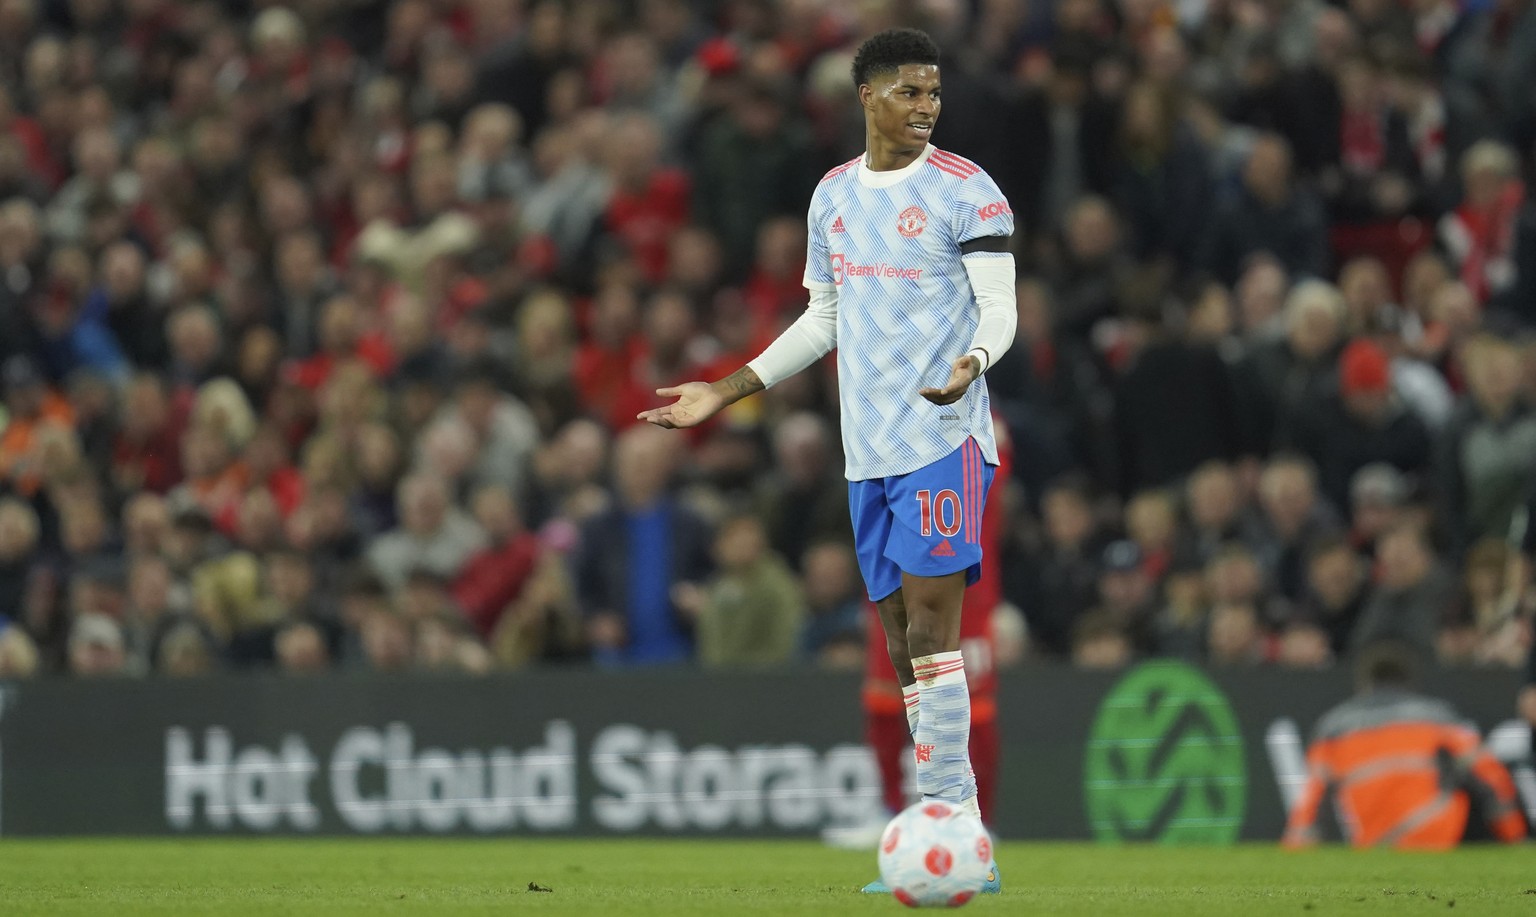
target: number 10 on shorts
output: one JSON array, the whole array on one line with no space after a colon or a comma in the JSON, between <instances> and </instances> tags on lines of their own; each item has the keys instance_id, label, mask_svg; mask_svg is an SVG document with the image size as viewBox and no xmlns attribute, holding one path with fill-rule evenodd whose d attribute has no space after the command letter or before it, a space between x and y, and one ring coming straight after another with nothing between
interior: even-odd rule
<instances>
[{"instance_id":1,"label":"number 10 on shorts","mask_svg":"<svg viewBox=\"0 0 1536 917\"><path fill-rule=\"evenodd\" d=\"M925 537L931 536L936 523L940 536L953 537L961 530L963 518L963 509L958 495L953 489L945 489L934 495L930 490L919 490L915 496L920 505L920 523L921 535Z\"/></svg>"}]
</instances>

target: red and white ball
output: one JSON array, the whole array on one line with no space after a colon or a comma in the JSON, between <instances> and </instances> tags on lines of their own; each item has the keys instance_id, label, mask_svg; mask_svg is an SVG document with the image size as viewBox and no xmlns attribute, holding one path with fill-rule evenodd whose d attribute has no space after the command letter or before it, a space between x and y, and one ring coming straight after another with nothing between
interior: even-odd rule
<instances>
[{"instance_id":1,"label":"red and white ball","mask_svg":"<svg viewBox=\"0 0 1536 917\"><path fill-rule=\"evenodd\" d=\"M881 878L899 901L911 907L959 907L970 901L984 887L992 860L992 842L986 829L978 819L956 806L941 802L931 801L915 804L894 817L882 835L878 857Z\"/></svg>"}]
</instances>

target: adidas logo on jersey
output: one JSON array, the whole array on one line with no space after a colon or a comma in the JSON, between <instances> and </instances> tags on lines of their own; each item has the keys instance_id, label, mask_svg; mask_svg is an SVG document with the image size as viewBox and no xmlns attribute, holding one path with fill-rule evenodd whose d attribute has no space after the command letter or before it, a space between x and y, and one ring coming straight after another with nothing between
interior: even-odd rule
<instances>
[{"instance_id":1,"label":"adidas logo on jersey","mask_svg":"<svg viewBox=\"0 0 1536 917\"><path fill-rule=\"evenodd\" d=\"M936 547L929 554L935 557L955 557L956 553L948 540L945 539Z\"/></svg>"},{"instance_id":2,"label":"adidas logo on jersey","mask_svg":"<svg viewBox=\"0 0 1536 917\"><path fill-rule=\"evenodd\" d=\"M840 215L838 216L830 229L829 233L844 233L846 232L843 220Z\"/></svg>"}]
</instances>

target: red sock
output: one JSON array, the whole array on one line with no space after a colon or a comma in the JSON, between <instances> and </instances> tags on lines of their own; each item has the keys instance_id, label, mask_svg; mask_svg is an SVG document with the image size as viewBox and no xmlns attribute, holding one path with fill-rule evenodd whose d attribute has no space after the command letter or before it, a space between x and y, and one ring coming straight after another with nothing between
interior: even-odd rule
<instances>
[{"instance_id":1,"label":"red sock","mask_svg":"<svg viewBox=\"0 0 1536 917\"><path fill-rule=\"evenodd\" d=\"M887 809L893 813L901 811L907 804L903 787L904 769L904 760L912 755L912 741L904 713L876 713L866 711L866 742L875 754L883 786L883 798Z\"/></svg>"},{"instance_id":2,"label":"red sock","mask_svg":"<svg viewBox=\"0 0 1536 917\"><path fill-rule=\"evenodd\" d=\"M972 721L969 746L971 763L975 776L978 793L978 801L984 822L991 825L993 821L1000 753L1000 741L995 719Z\"/></svg>"}]
</instances>

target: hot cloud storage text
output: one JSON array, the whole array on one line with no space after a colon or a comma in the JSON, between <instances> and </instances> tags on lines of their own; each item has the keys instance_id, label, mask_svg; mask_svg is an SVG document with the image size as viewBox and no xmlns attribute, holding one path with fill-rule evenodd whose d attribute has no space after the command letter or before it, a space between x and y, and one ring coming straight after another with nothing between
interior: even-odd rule
<instances>
[{"instance_id":1,"label":"hot cloud storage text","mask_svg":"<svg viewBox=\"0 0 1536 917\"><path fill-rule=\"evenodd\" d=\"M270 743L241 743L224 727L168 729L165 742L165 818L177 831L310 832L472 832L813 830L829 823L857 823L879 804L878 778L873 760L862 746L847 744L822 751L800 744L682 747L672 733L619 723L599 730L583 751L572 724L558 719L546 724L540 743L522 749L425 746L407 723L352 727L339 735L322 758L307 737L291 732Z\"/></svg>"}]
</instances>

